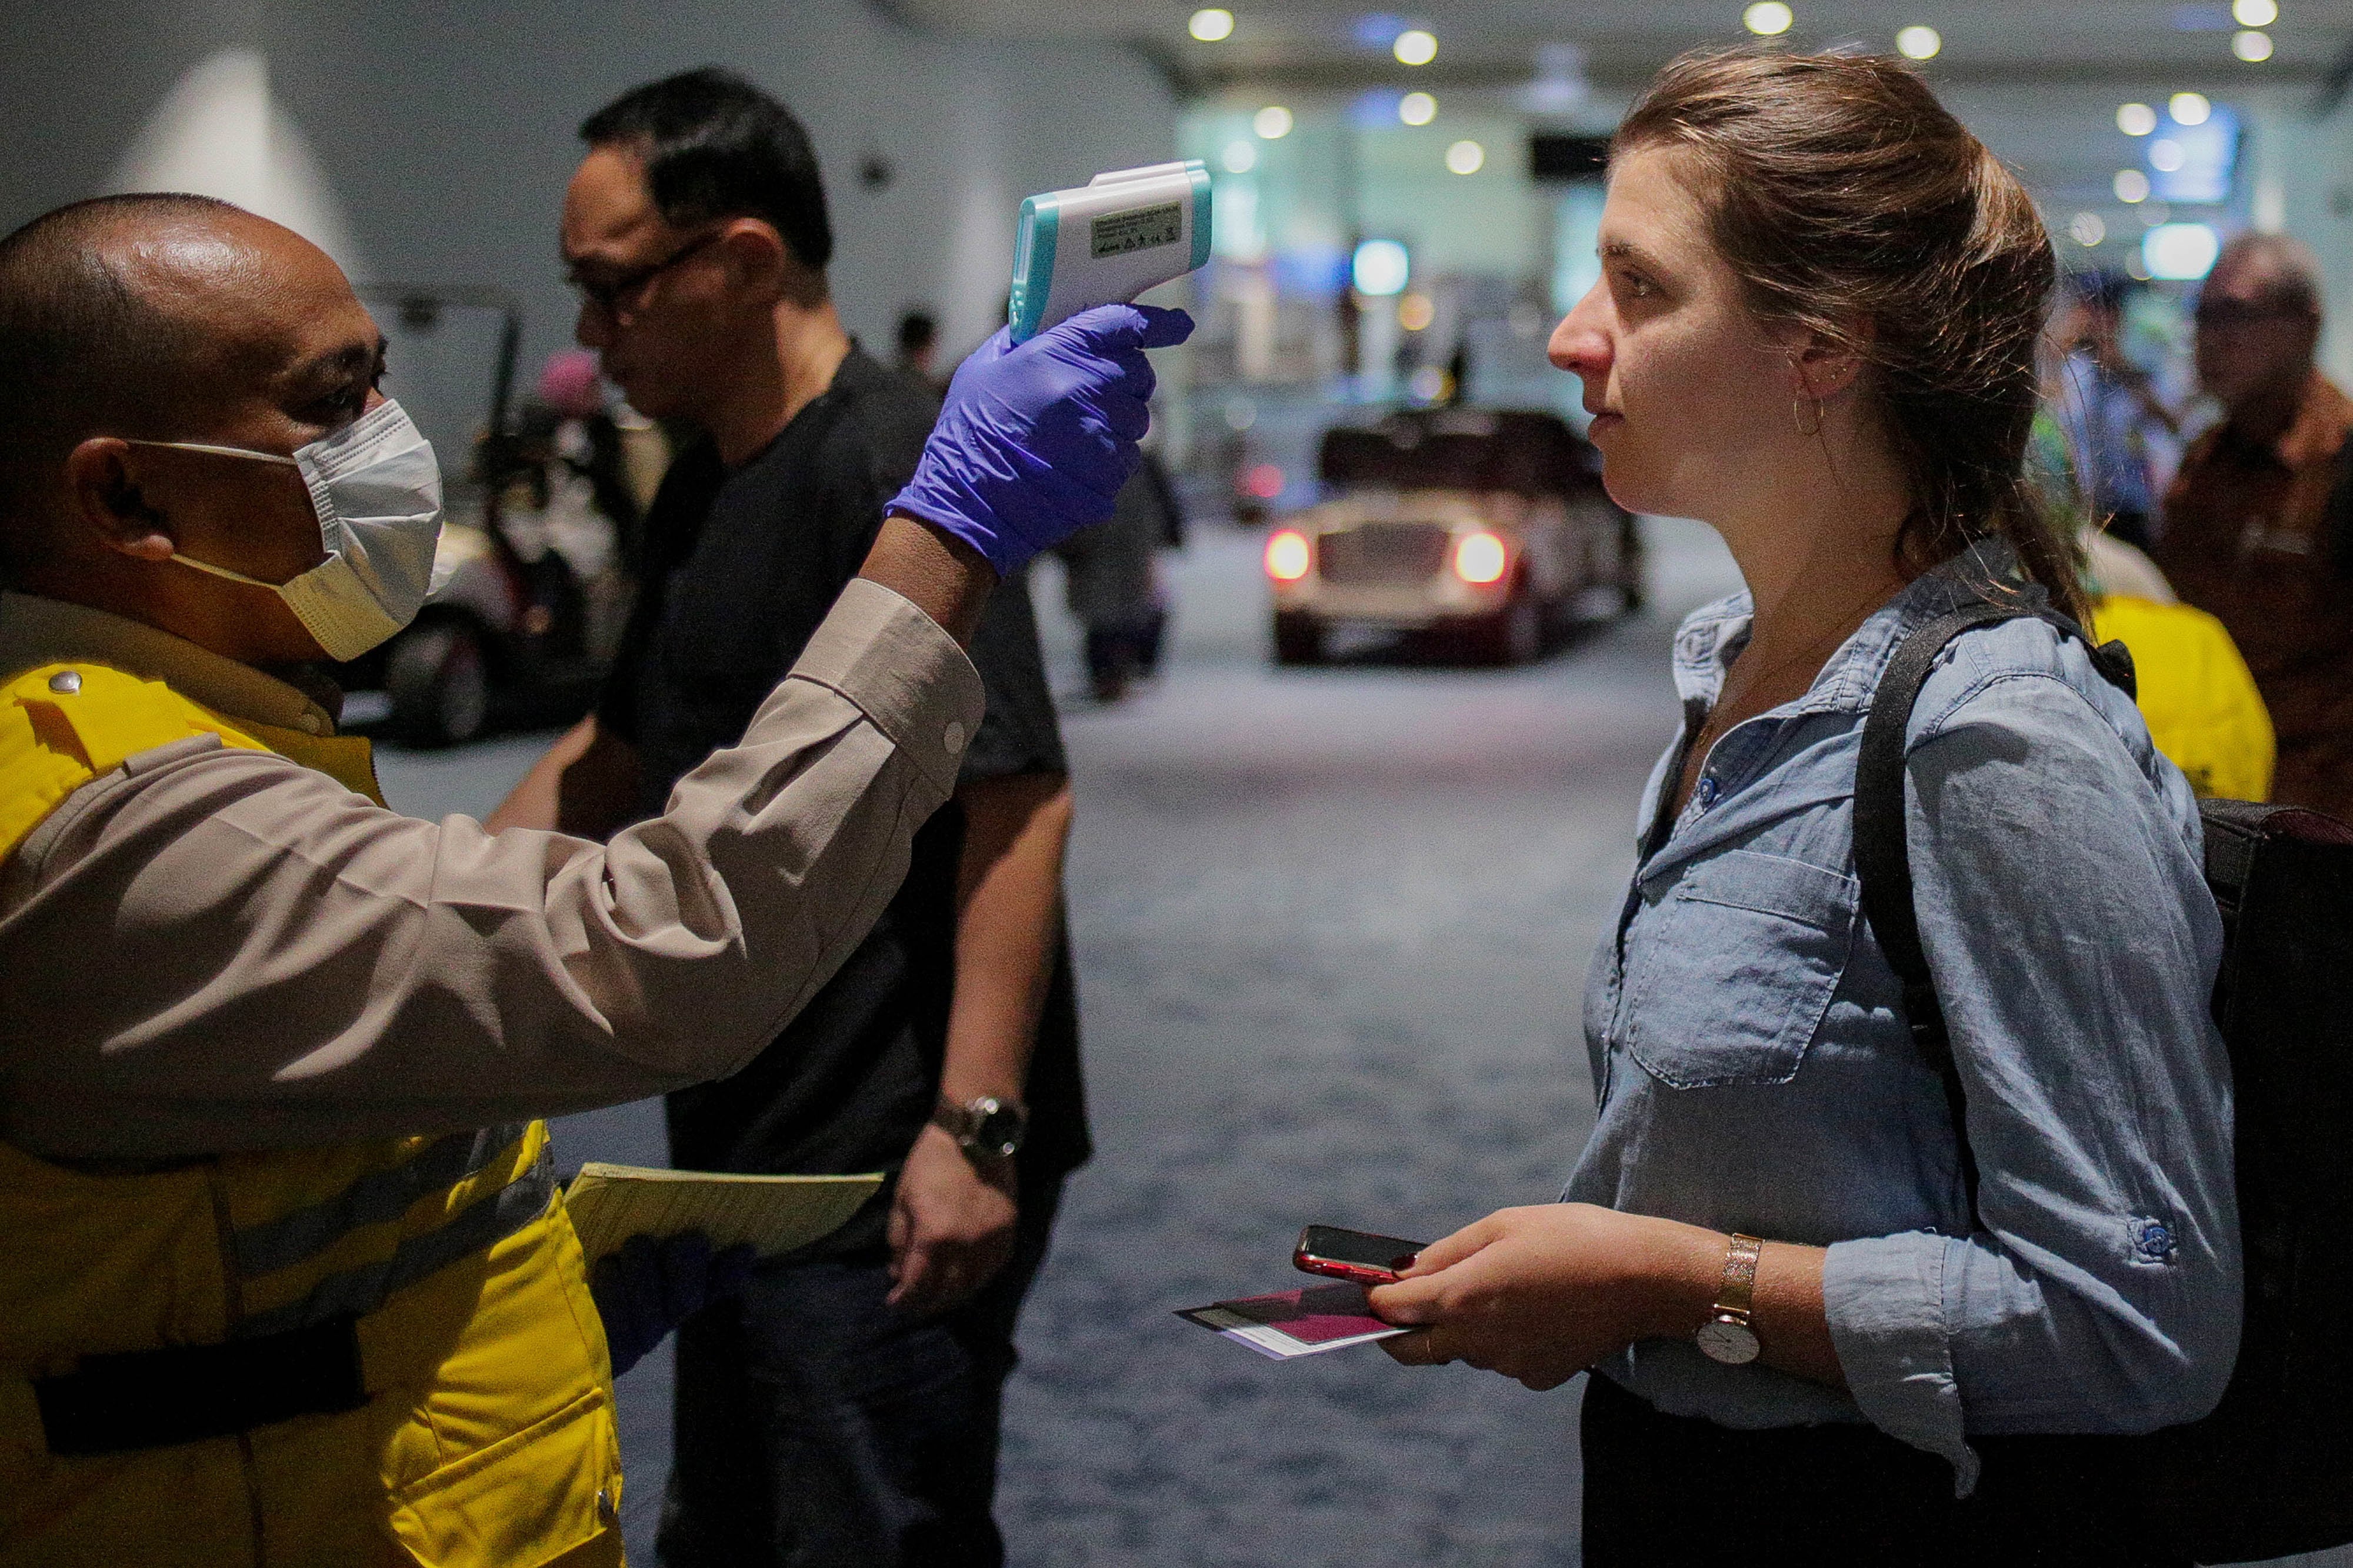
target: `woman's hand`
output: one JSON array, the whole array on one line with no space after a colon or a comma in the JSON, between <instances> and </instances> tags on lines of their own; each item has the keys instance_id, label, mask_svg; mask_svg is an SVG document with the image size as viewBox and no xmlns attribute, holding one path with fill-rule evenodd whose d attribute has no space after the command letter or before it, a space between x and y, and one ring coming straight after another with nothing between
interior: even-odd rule
<instances>
[{"instance_id":1,"label":"woman's hand","mask_svg":"<svg viewBox=\"0 0 2353 1568\"><path fill-rule=\"evenodd\" d=\"M1439 1364L1457 1360L1516 1379L1532 1389L1550 1389L1637 1339L1693 1334L1704 1317L1721 1271L1725 1238L1702 1228L1582 1204L1553 1204L1501 1210L1428 1247L1399 1281L1370 1291L1373 1310L1385 1321L1425 1331L1380 1342L1393 1358L1405 1364Z\"/></svg>"}]
</instances>

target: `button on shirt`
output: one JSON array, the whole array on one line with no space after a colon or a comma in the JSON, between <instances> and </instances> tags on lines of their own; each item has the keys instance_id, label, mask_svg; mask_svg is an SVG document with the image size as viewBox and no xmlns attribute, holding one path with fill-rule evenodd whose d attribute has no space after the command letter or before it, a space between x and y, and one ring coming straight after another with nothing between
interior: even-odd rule
<instances>
[{"instance_id":1,"label":"button on shirt","mask_svg":"<svg viewBox=\"0 0 2353 1568\"><path fill-rule=\"evenodd\" d=\"M1851 1394L1757 1366L1720 1366L1686 1341L1644 1341L1599 1369L1662 1410L1746 1428L1860 1420L1954 1461L1957 1487L1975 1484L1968 1433L2139 1432L2200 1416L2219 1398L2235 1359L2241 1304L2228 1061L2208 1009L2223 937L2201 874L2201 824L2187 781L2154 750L2132 701L2099 677L2084 648L2040 620L2013 620L1964 635L1940 658L1910 718L1907 813L1919 925L1964 1080L1981 1184L1973 1230L1939 1075L1908 1037L1897 981L1860 910L1852 834L1855 759L1871 697L1901 637L1956 601L1958 583L2010 574L2007 552L1989 544L1919 580L1859 628L1799 700L1734 727L1715 746L1686 809L1646 848L1587 991L1586 1034L1601 1110L1565 1198L1828 1249L1824 1286L1830 1330ZM1694 613L1678 633L1672 671L1694 734L1747 636L1752 608L1745 594ZM1651 823L1682 759L1679 742L1652 773L1641 821Z\"/></svg>"}]
</instances>

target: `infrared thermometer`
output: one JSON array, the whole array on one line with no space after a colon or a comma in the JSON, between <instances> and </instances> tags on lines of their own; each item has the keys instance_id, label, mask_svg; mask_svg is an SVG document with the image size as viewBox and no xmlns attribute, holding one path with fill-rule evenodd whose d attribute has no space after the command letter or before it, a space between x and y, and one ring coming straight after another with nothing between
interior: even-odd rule
<instances>
[{"instance_id":1,"label":"infrared thermometer","mask_svg":"<svg viewBox=\"0 0 2353 1568\"><path fill-rule=\"evenodd\" d=\"M1099 174L1086 186L1029 196L1021 205L1008 313L1012 342L1018 344L1086 308L1132 300L1143 291L1205 266L1209 257L1212 201L1210 178L1203 162L1191 159Z\"/></svg>"}]
</instances>

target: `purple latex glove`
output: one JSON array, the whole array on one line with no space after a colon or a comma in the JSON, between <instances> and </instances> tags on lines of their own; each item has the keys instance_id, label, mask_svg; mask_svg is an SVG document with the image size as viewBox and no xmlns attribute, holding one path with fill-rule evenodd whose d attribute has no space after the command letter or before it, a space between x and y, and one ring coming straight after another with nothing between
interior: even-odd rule
<instances>
[{"instance_id":1,"label":"purple latex glove","mask_svg":"<svg viewBox=\"0 0 2353 1568\"><path fill-rule=\"evenodd\" d=\"M597 1261L591 1274L590 1289L604 1323L613 1376L621 1376L675 1327L710 1303L740 1292L749 1281L756 1260L752 1247L738 1245L714 1255L708 1237L699 1229L660 1238L643 1234L632 1236Z\"/></svg>"},{"instance_id":2,"label":"purple latex glove","mask_svg":"<svg viewBox=\"0 0 2353 1568\"><path fill-rule=\"evenodd\" d=\"M1002 330L960 365L913 477L888 509L939 527L978 550L1003 577L1018 572L1034 554L1110 516L1115 496L1136 468L1155 377L1142 350L1181 343L1194 330L1184 311L1128 304L1090 308L1016 347Z\"/></svg>"}]
</instances>

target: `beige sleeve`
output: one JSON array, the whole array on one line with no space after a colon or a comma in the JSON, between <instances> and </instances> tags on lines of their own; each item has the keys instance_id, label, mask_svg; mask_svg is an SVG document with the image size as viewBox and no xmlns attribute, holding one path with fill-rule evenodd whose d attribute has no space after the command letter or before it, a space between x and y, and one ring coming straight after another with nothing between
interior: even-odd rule
<instances>
[{"instance_id":1,"label":"beige sleeve","mask_svg":"<svg viewBox=\"0 0 2353 1568\"><path fill-rule=\"evenodd\" d=\"M489 833L465 816L428 824L378 808L286 759L194 740L138 757L72 796L0 870L0 1137L53 1158L146 1159L462 1127L619 1102L733 1072L767 1044L863 937L901 883L913 831L948 797L983 704L979 679L950 637L895 594L856 581L734 748L716 753L678 784L665 813L600 845L544 832Z\"/></svg>"}]
</instances>

